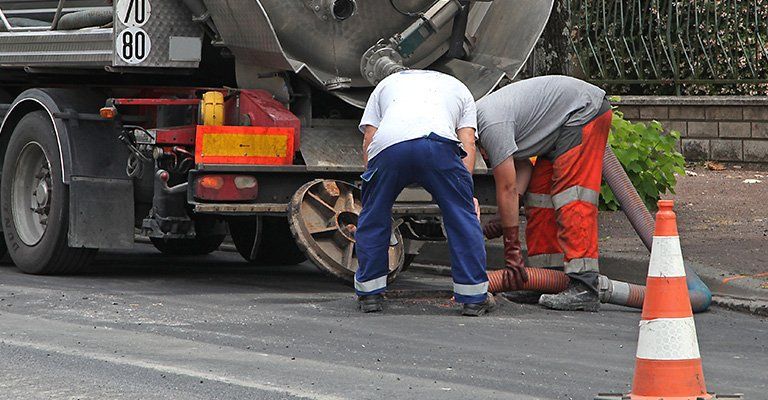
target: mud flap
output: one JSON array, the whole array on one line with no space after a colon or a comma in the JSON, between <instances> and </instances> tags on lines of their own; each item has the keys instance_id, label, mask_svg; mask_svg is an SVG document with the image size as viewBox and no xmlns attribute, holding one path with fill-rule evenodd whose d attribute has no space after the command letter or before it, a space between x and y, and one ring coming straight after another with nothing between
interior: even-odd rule
<instances>
[{"instance_id":1,"label":"mud flap","mask_svg":"<svg viewBox=\"0 0 768 400\"><path fill-rule=\"evenodd\" d=\"M98 248L103 249L127 249L132 248L134 241L134 210L133 181L125 179L96 178L72 176L69 188L69 228L68 239L70 247Z\"/></svg>"}]
</instances>

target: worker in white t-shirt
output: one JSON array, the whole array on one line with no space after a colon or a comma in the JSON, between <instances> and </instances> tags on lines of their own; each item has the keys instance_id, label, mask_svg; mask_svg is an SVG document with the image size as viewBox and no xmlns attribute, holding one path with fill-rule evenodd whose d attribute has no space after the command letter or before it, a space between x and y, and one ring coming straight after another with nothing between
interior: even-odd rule
<instances>
[{"instance_id":1,"label":"worker in white t-shirt","mask_svg":"<svg viewBox=\"0 0 768 400\"><path fill-rule=\"evenodd\" d=\"M408 70L388 76L376 87L367 104L360 126L364 136L363 149L367 169L363 175L363 206L355 236L359 267L355 276L355 287L361 310L368 312L381 311L388 271L388 251L392 225L392 207L400 192L408 185L418 184L431 193L441 210L450 248L455 299L464 305L462 314L472 316L479 316L491 310L494 305L493 297L487 294L486 255L482 230L479 221L472 177L476 152L476 111L474 99L466 86L451 76L434 71Z\"/></svg>"}]
</instances>

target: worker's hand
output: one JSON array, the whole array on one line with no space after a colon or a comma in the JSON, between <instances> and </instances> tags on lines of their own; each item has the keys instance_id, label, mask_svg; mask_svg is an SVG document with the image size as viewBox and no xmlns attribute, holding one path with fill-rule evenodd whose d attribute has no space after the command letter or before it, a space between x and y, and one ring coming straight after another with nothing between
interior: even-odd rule
<instances>
[{"instance_id":1,"label":"worker's hand","mask_svg":"<svg viewBox=\"0 0 768 400\"><path fill-rule=\"evenodd\" d=\"M501 221L499 217L495 217L487 222L483 227L483 233L486 238L490 240L498 238L503 235L503 230L501 225Z\"/></svg>"},{"instance_id":2,"label":"worker's hand","mask_svg":"<svg viewBox=\"0 0 768 400\"><path fill-rule=\"evenodd\" d=\"M473 198L474 203L475 211L478 221L480 221L481 216L481 212L479 202L477 198Z\"/></svg>"},{"instance_id":3,"label":"worker's hand","mask_svg":"<svg viewBox=\"0 0 768 400\"><path fill-rule=\"evenodd\" d=\"M505 282L505 286L509 288L510 291L520 290L524 290L524 283L528 281L528 276L526 271L524 265L511 265L507 264L506 267L504 276Z\"/></svg>"}]
</instances>

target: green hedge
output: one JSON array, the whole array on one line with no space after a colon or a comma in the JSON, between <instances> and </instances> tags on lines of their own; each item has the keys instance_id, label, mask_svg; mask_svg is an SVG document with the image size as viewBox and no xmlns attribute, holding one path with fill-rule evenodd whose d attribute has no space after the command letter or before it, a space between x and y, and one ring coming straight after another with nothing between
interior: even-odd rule
<instances>
[{"instance_id":1,"label":"green hedge","mask_svg":"<svg viewBox=\"0 0 768 400\"><path fill-rule=\"evenodd\" d=\"M615 109L609 141L611 147L646 205L651 209L656 209L656 204L662 194L673 193L677 182L676 174L684 174L685 159L676 149L676 145L680 139L680 133L675 131L665 134L662 125L658 122L654 121L649 124L639 123L633 123L623 118L623 114ZM619 205L613 193L607 184L603 184L601 190L601 208L605 210L619 210Z\"/></svg>"}]
</instances>

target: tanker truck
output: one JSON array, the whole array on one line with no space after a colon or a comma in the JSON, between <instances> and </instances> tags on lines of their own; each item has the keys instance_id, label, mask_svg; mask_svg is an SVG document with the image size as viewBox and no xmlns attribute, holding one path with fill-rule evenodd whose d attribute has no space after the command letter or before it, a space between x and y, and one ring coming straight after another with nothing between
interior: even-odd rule
<instances>
[{"instance_id":1,"label":"tanker truck","mask_svg":"<svg viewBox=\"0 0 768 400\"><path fill-rule=\"evenodd\" d=\"M0 208L3 236L0 249L22 272L34 274L65 274L80 271L100 249L131 249L137 234L145 235L162 254L201 255L216 250L228 234L244 259L253 264L293 264L309 259L323 271L350 282L357 267L354 232L361 206L359 176L363 170L360 135L355 126L373 86L390 73L408 68L426 68L449 73L464 82L478 99L518 73L545 27L553 2L528 0L5 0L0 3ZM390 250L390 281L408 264L424 241L444 239L439 211L426 191L408 187L396 202ZM493 212L495 200L492 178L480 159L476 172L476 192L485 212Z\"/></svg>"}]
</instances>

